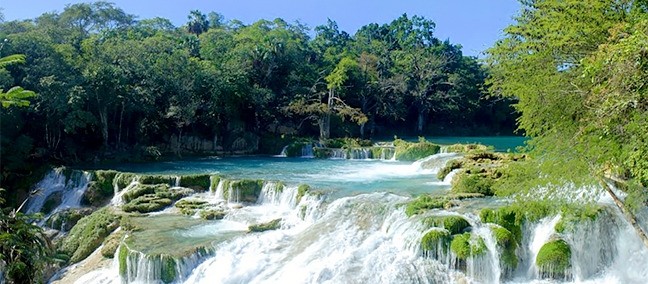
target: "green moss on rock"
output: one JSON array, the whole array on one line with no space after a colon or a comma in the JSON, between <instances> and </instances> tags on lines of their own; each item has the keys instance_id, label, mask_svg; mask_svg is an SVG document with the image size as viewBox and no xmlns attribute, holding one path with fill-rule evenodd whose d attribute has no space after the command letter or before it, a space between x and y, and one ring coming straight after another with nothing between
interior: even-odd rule
<instances>
[{"instance_id":1,"label":"green moss on rock","mask_svg":"<svg viewBox=\"0 0 648 284\"><path fill-rule=\"evenodd\" d=\"M122 205L122 210L126 212L132 212L147 213L151 212L158 211L172 204L173 203L172 199L159 197L154 194L146 194L135 199L126 204Z\"/></svg>"},{"instance_id":2,"label":"green moss on rock","mask_svg":"<svg viewBox=\"0 0 648 284\"><path fill-rule=\"evenodd\" d=\"M514 235L510 231L505 228L500 226L495 225L490 227L497 243L497 244L501 251L500 260L509 271L513 271L517 267L518 263L518 259L516 254L516 250L518 245Z\"/></svg>"},{"instance_id":3,"label":"green moss on rock","mask_svg":"<svg viewBox=\"0 0 648 284\"><path fill-rule=\"evenodd\" d=\"M170 185L174 183L175 178L171 176L163 175L142 175L144 176L140 176L139 182L142 184L160 185L161 184Z\"/></svg>"},{"instance_id":4,"label":"green moss on rock","mask_svg":"<svg viewBox=\"0 0 648 284\"><path fill-rule=\"evenodd\" d=\"M221 180L221 177L217 175L212 175L210 178L210 187L211 191L216 191L217 188Z\"/></svg>"},{"instance_id":5,"label":"green moss on rock","mask_svg":"<svg viewBox=\"0 0 648 284\"><path fill-rule=\"evenodd\" d=\"M322 159L327 159L331 157L333 152L333 149L329 148L323 148L317 147L313 149L313 151L315 158Z\"/></svg>"},{"instance_id":6,"label":"green moss on rock","mask_svg":"<svg viewBox=\"0 0 648 284\"><path fill-rule=\"evenodd\" d=\"M478 256L483 255L487 252L487 249L484 240L480 237L473 238L471 233L463 233L465 234L456 235L454 236L450 246L451 250L456 256L459 260L465 260L470 257L474 257Z\"/></svg>"},{"instance_id":7,"label":"green moss on rock","mask_svg":"<svg viewBox=\"0 0 648 284\"><path fill-rule=\"evenodd\" d=\"M200 217L207 220L220 220L224 218L226 214L224 211L220 210L216 210L210 209L212 210L204 210L199 212Z\"/></svg>"},{"instance_id":8,"label":"green moss on rock","mask_svg":"<svg viewBox=\"0 0 648 284\"><path fill-rule=\"evenodd\" d=\"M454 159L456 160L451 160L447 162L445 166L439 170L437 174L437 178L440 180L444 180L447 175L455 169L460 169L463 165L463 161L460 159Z\"/></svg>"},{"instance_id":9,"label":"green moss on rock","mask_svg":"<svg viewBox=\"0 0 648 284\"><path fill-rule=\"evenodd\" d=\"M138 175L136 175L132 173L123 173L119 172L121 173L116 174L115 179L114 177L113 185L116 185L119 189L123 189L130 185L137 176Z\"/></svg>"},{"instance_id":10,"label":"green moss on rock","mask_svg":"<svg viewBox=\"0 0 648 284\"><path fill-rule=\"evenodd\" d=\"M118 172L113 170L99 170L92 173L92 179L87 188L82 198L82 204L98 207L106 204L110 200L114 193L114 185L113 185L115 178L118 174Z\"/></svg>"},{"instance_id":11,"label":"green moss on rock","mask_svg":"<svg viewBox=\"0 0 648 284\"><path fill-rule=\"evenodd\" d=\"M421 249L426 252L435 254L439 253L438 249L445 251L449 248L451 240L451 234L448 230L444 229L432 229L423 236L421 240Z\"/></svg>"},{"instance_id":12,"label":"green moss on rock","mask_svg":"<svg viewBox=\"0 0 648 284\"><path fill-rule=\"evenodd\" d=\"M481 144L452 144L454 145L445 146L445 150L448 152L453 153L470 153L479 151L482 152L492 150L491 147L486 146Z\"/></svg>"},{"instance_id":13,"label":"green moss on rock","mask_svg":"<svg viewBox=\"0 0 648 284\"><path fill-rule=\"evenodd\" d=\"M427 141L422 138L417 143L413 143L401 140L394 141L395 149L395 159L401 161L414 161L436 154L440 152L440 146Z\"/></svg>"},{"instance_id":14,"label":"green moss on rock","mask_svg":"<svg viewBox=\"0 0 648 284\"><path fill-rule=\"evenodd\" d=\"M538 253L535 263L543 277L556 278L563 278L569 274L568 269L571 269L571 250L569 245L563 240L553 240L543 245Z\"/></svg>"},{"instance_id":15,"label":"green moss on rock","mask_svg":"<svg viewBox=\"0 0 648 284\"><path fill-rule=\"evenodd\" d=\"M502 207L495 210L491 209L482 209L480 213L480 218L483 223L489 223L496 224L502 227L507 230L511 233L513 237L515 242L520 243L522 239L522 231L521 227L523 220L523 216L519 213L514 208L506 207Z\"/></svg>"},{"instance_id":16,"label":"green moss on rock","mask_svg":"<svg viewBox=\"0 0 648 284\"><path fill-rule=\"evenodd\" d=\"M107 237L103 243L103 245L101 251L102 256L106 257L107 258L113 258L120 244L123 237L124 237L124 233L123 229L113 233L108 237Z\"/></svg>"},{"instance_id":17,"label":"green moss on rock","mask_svg":"<svg viewBox=\"0 0 648 284\"><path fill-rule=\"evenodd\" d=\"M112 212L110 208L103 208L86 217L82 218L72 229L66 238L62 241L60 249L63 252L71 256L71 261L75 263L84 259L100 246L106 237L119 226L119 217Z\"/></svg>"},{"instance_id":18,"label":"green moss on rock","mask_svg":"<svg viewBox=\"0 0 648 284\"><path fill-rule=\"evenodd\" d=\"M457 234L463 233L465 230L471 226L467 220L460 216L431 216L433 217L428 217L422 220L423 224L428 227L442 227L449 231L452 235Z\"/></svg>"},{"instance_id":19,"label":"green moss on rock","mask_svg":"<svg viewBox=\"0 0 648 284\"><path fill-rule=\"evenodd\" d=\"M296 203L299 204L303 196L305 196L305 194L311 190L311 187L309 185L305 184L300 184L302 185L299 185L297 194L296 199Z\"/></svg>"},{"instance_id":20,"label":"green moss on rock","mask_svg":"<svg viewBox=\"0 0 648 284\"><path fill-rule=\"evenodd\" d=\"M230 192L225 190L224 195L225 199L234 200L238 202L242 202L255 203L257 200L262 190L264 181L262 180L239 180L230 182L229 186L231 187L233 196L229 196Z\"/></svg>"},{"instance_id":21,"label":"green moss on rock","mask_svg":"<svg viewBox=\"0 0 648 284\"><path fill-rule=\"evenodd\" d=\"M80 219L91 214L94 211L90 208L75 208L73 209L69 209L57 212L48 218L46 222L46 225L51 228L63 231L68 231L74 227Z\"/></svg>"},{"instance_id":22,"label":"green moss on rock","mask_svg":"<svg viewBox=\"0 0 648 284\"><path fill-rule=\"evenodd\" d=\"M280 228L282 219L276 219L269 222L251 225L248 227L250 232L262 232L270 230L275 230Z\"/></svg>"},{"instance_id":23,"label":"green moss on rock","mask_svg":"<svg viewBox=\"0 0 648 284\"><path fill-rule=\"evenodd\" d=\"M453 178L451 191L454 193L479 193L487 196L491 196L494 194L493 187L495 179L488 175L480 174L475 174L469 171L464 171L459 173Z\"/></svg>"},{"instance_id":24,"label":"green moss on rock","mask_svg":"<svg viewBox=\"0 0 648 284\"><path fill-rule=\"evenodd\" d=\"M210 187L211 183L210 179L210 175L205 174L203 175L194 175L182 176L180 179L180 186L193 189L197 191L207 191Z\"/></svg>"}]
</instances>

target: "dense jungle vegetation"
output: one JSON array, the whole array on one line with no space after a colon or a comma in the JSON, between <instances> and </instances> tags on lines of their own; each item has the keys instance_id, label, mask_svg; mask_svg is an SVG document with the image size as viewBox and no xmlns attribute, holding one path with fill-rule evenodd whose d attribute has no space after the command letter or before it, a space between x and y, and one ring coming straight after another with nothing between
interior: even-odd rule
<instances>
[{"instance_id":1,"label":"dense jungle vegetation","mask_svg":"<svg viewBox=\"0 0 648 284\"><path fill-rule=\"evenodd\" d=\"M220 14L192 11L185 26L175 27L167 18L138 19L110 3L69 4L61 13L46 13L35 19L0 23L0 39L4 39L0 56L24 54L25 64L13 64L0 71L0 89L19 86L37 93L28 107L11 107L2 110L2 172L6 181L15 173L27 173L31 164L54 161L58 163L94 162L110 159L152 158L166 154L235 152L277 154L291 137L359 137L367 139L382 136L391 138L395 135L512 133L514 118L509 99L487 98L483 88L487 70L474 58L462 54L460 45L435 38L433 20L404 15L387 24L369 23L352 35L340 30L332 19L312 30L299 23L288 23L281 19L258 21L248 25L236 20L226 21Z\"/></svg>"}]
</instances>

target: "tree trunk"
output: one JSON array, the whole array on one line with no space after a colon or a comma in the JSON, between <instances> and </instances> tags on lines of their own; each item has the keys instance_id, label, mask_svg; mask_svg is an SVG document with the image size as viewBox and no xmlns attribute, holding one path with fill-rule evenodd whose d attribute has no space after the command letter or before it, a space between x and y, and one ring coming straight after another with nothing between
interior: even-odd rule
<instances>
[{"instance_id":1,"label":"tree trunk","mask_svg":"<svg viewBox=\"0 0 648 284\"><path fill-rule=\"evenodd\" d=\"M100 109L99 116L101 125L101 129L104 147L107 148L108 144L108 125L107 110L105 106L101 111Z\"/></svg>"},{"instance_id":2,"label":"tree trunk","mask_svg":"<svg viewBox=\"0 0 648 284\"><path fill-rule=\"evenodd\" d=\"M119 125L118 135L117 142L118 148L121 144L122 129L123 121L123 117L125 105L123 101L122 102L122 107L120 112Z\"/></svg>"},{"instance_id":3,"label":"tree trunk","mask_svg":"<svg viewBox=\"0 0 648 284\"><path fill-rule=\"evenodd\" d=\"M417 130L418 134L422 134L423 132L424 125L425 113L422 109L419 109L418 113L417 126Z\"/></svg>"},{"instance_id":4,"label":"tree trunk","mask_svg":"<svg viewBox=\"0 0 648 284\"><path fill-rule=\"evenodd\" d=\"M364 135L365 129L365 127L366 123L362 123L361 125L360 123L360 136L363 140L365 137L365 133Z\"/></svg>"},{"instance_id":5,"label":"tree trunk","mask_svg":"<svg viewBox=\"0 0 648 284\"><path fill-rule=\"evenodd\" d=\"M615 204L621 211L624 215L627 221L632 225L640 239L641 239L645 247L648 248L648 236L639 223L635 215L631 211L627 209L624 203L619 199L610 186L603 178L599 178L600 183L606 191L612 198Z\"/></svg>"}]
</instances>

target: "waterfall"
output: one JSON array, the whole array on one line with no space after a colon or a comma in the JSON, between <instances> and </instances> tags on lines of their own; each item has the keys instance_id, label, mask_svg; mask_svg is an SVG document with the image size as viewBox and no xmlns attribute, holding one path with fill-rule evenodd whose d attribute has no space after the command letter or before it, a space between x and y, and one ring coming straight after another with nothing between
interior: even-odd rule
<instances>
[{"instance_id":1,"label":"waterfall","mask_svg":"<svg viewBox=\"0 0 648 284\"><path fill-rule=\"evenodd\" d=\"M335 148L336 149L331 149L331 159L347 159L347 152L345 149L341 149Z\"/></svg>"},{"instance_id":2,"label":"waterfall","mask_svg":"<svg viewBox=\"0 0 648 284\"><path fill-rule=\"evenodd\" d=\"M139 185L139 177L135 176L132 180L129 185L124 188L120 190L120 189L116 181L117 179L116 177L115 179L115 183L113 184L115 192L113 197L111 200L111 205L114 206L119 206L124 204L123 198L122 198L125 193L136 186Z\"/></svg>"},{"instance_id":3,"label":"waterfall","mask_svg":"<svg viewBox=\"0 0 648 284\"><path fill-rule=\"evenodd\" d=\"M438 172L441 168L445 166L448 161L455 159L459 157L459 155L455 153L438 153L440 154L435 154L419 160L412 164L412 171L427 171L433 174Z\"/></svg>"},{"instance_id":4,"label":"waterfall","mask_svg":"<svg viewBox=\"0 0 648 284\"><path fill-rule=\"evenodd\" d=\"M257 204L266 204L264 203L272 204L276 204L280 203L282 193L284 189L284 185L282 183L269 181L264 183L260 194L257 200Z\"/></svg>"},{"instance_id":5,"label":"waterfall","mask_svg":"<svg viewBox=\"0 0 648 284\"><path fill-rule=\"evenodd\" d=\"M381 147L381 154L380 159L383 160L390 160L395 159L395 148L391 147ZM376 159L376 157L373 158Z\"/></svg>"},{"instance_id":6,"label":"waterfall","mask_svg":"<svg viewBox=\"0 0 648 284\"><path fill-rule=\"evenodd\" d=\"M501 270L500 263L500 251L497 246L497 243L494 236L494 232L488 227L484 226L480 225L472 225L477 228L473 230L475 234L483 239L487 249L487 255L479 258L483 259L486 264L481 263L472 269L473 274L469 276L482 280L487 283L500 283Z\"/></svg>"},{"instance_id":7,"label":"waterfall","mask_svg":"<svg viewBox=\"0 0 648 284\"><path fill-rule=\"evenodd\" d=\"M306 225L256 234L249 234L218 246L214 255L194 269L185 283L317 283L325 282L336 283L356 282L361 283L453 283L446 268L435 264L435 260L419 258L418 244L421 234L419 230L398 206L405 198L390 194L375 193L339 199L320 209L319 217Z\"/></svg>"},{"instance_id":8,"label":"waterfall","mask_svg":"<svg viewBox=\"0 0 648 284\"><path fill-rule=\"evenodd\" d=\"M302 147L302 157L307 158L314 158L313 145L311 144L307 144Z\"/></svg>"},{"instance_id":9,"label":"waterfall","mask_svg":"<svg viewBox=\"0 0 648 284\"><path fill-rule=\"evenodd\" d=\"M455 169L446 175L446 176L443 181L443 185L444 184L450 185L451 184L454 177L457 174L463 170L461 169Z\"/></svg>"},{"instance_id":10,"label":"waterfall","mask_svg":"<svg viewBox=\"0 0 648 284\"><path fill-rule=\"evenodd\" d=\"M119 259L124 254L125 262L122 260L118 263L121 276L123 281L130 283L134 282L141 283L154 283L161 282L165 283L178 282L182 281L206 256L212 254L206 249L201 249L185 257L178 258L167 255L160 255L150 256L140 252L130 250L126 245L122 244L118 249Z\"/></svg>"},{"instance_id":11,"label":"waterfall","mask_svg":"<svg viewBox=\"0 0 648 284\"><path fill-rule=\"evenodd\" d=\"M287 145L283 147L282 150L278 156L279 157L287 157L287 153L288 145Z\"/></svg>"},{"instance_id":12,"label":"waterfall","mask_svg":"<svg viewBox=\"0 0 648 284\"><path fill-rule=\"evenodd\" d=\"M369 148L355 148L349 150L349 159L359 160L363 160L370 159L371 152Z\"/></svg>"},{"instance_id":13,"label":"waterfall","mask_svg":"<svg viewBox=\"0 0 648 284\"><path fill-rule=\"evenodd\" d=\"M55 208L49 208L52 213L65 209L80 207L80 201L87 188L91 178L90 172L72 171L69 178L66 177L62 168L51 170L35 187L35 190L40 191L30 198L26 210L27 213L36 213L41 211L48 200L54 194L60 194L60 201Z\"/></svg>"},{"instance_id":14,"label":"waterfall","mask_svg":"<svg viewBox=\"0 0 648 284\"><path fill-rule=\"evenodd\" d=\"M224 188L226 184L228 184L230 183L226 180L221 178L214 192L214 198L218 200L225 200L224 195Z\"/></svg>"},{"instance_id":15,"label":"waterfall","mask_svg":"<svg viewBox=\"0 0 648 284\"><path fill-rule=\"evenodd\" d=\"M538 267L535 264L538 253L544 244L548 242L555 233L555 226L560 220L562 216L558 215L553 217L547 217L541 220L535 227L529 243L528 248L530 253L529 257L526 262L529 264L529 269L527 275L528 278L534 279L539 277Z\"/></svg>"},{"instance_id":16,"label":"waterfall","mask_svg":"<svg viewBox=\"0 0 648 284\"><path fill-rule=\"evenodd\" d=\"M180 187L181 181L181 176L175 176L174 178L174 182L173 187Z\"/></svg>"}]
</instances>

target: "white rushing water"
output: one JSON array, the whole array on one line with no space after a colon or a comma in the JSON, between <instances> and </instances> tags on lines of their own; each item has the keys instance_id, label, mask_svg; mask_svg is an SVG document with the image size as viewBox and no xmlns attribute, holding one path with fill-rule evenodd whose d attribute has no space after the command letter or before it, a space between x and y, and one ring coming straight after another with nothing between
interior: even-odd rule
<instances>
[{"instance_id":1,"label":"white rushing water","mask_svg":"<svg viewBox=\"0 0 648 284\"><path fill-rule=\"evenodd\" d=\"M51 171L35 186L34 190L37 191L30 199L25 210L26 213L35 213L40 212L48 199L53 197L54 193L59 195L56 206L52 208L51 213L57 212L61 210L80 207L80 203L84 193L87 189L90 179L90 174L86 172L76 171L71 171L69 179L64 173L63 169L59 168Z\"/></svg>"},{"instance_id":2,"label":"white rushing water","mask_svg":"<svg viewBox=\"0 0 648 284\"><path fill-rule=\"evenodd\" d=\"M275 181L265 181L255 204L241 204L236 191L230 186L233 180L221 178L217 184L212 178L209 192L197 194L191 198L205 199L211 205L229 209L223 220L210 221L202 225L173 231L175 240L215 238L209 249L174 258L172 267L175 283L466 283L648 283L648 251L616 207L609 207L595 219L581 222L559 234L555 228L562 216L551 216L538 221L525 223L522 228L522 241L518 244L516 254L519 261L517 269L505 268L493 229L498 225L482 223L475 211L434 209L422 215L406 217L403 206L410 198L394 194L379 192L360 194L329 200L314 192L305 195L298 200L298 187ZM422 219L437 216L459 216L470 222L471 243L484 242L486 253L462 261L445 245L440 242L435 252L424 252L421 248L421 239L428 232L445 229L424 227ZM76 283L159 283L168 269L166 259L129 249L125 268L116 259L112 268L93 271L79 279ZM348 167L328 178L346 182L351 180L417 176L434 173L449 160L456 158L457 154L441 153L409 165L386 162L367 164L362 167ZM568 279L542 279L534 262L542 246L556 237L565 240L572 249L570 275ZM247 232L249 225L266 223L279 219L279 228L262 232ZM121 196L127 189L117 189L113 206L122 204ZM639 217L645 227L648 212L640 212ZM456 171L452 171L443 182L449 184ZM60 184L58 178L50 177L50 184ZM128 187L138 183L135 178Z\"/></svg>"}]
</instances>

